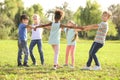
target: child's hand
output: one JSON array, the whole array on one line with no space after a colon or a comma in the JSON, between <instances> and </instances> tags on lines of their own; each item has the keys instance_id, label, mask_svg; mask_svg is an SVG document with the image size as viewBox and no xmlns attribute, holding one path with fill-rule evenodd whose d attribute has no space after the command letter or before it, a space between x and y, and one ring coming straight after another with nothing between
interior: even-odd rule
<instances>
[{"instance_id":1,"label":"child's hand","mask_svg":"<svg viewBox=\"0 0 120 80\"><path fill-rule=\"evenodd\" d=\"M38 26L34 27L34 31L36 31L37 27Z\"/></svg>"}]
</instances>

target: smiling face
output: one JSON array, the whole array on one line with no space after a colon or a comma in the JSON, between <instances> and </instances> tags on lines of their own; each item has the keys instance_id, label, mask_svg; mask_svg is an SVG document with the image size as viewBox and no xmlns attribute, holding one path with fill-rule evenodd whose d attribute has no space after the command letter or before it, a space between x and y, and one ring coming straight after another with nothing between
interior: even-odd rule
<instances>
[{"instance_id":1,"label":"smiling face","mask_svg":"<svg viewBox=\"0 0 120 80\"><path fill-rule=\"evenodd\" d=\"M110 14L106 12L103 12L102 17L102 21L106 22L110 17Z\"/></svg>"},{"instance_id":2,"label":"smiling face","mask_svg":"<svg viewBox=\"0 0 120 80\"><path fill-rule=\"evenodd\" d=\"M27 19L23 19L22 22L27 25L28 25L29 20Z\"/></svg>"},{"instance_id":3,"label":"smiling face","mask_svg":"<svg viewBox=\"0 0 120 80\"><path fill-rule=\"evenodd\" d=\"M40 23L40 19L39 15L35 14L33 17L34 24L39 24Z\"/></svg>"}]
</instances>

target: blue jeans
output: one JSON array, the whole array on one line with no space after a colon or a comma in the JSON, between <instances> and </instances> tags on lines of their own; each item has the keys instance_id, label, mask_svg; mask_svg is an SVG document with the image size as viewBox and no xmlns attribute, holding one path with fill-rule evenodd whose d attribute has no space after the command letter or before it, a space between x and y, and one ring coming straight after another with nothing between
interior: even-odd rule
<instances>
[{"instance_id":1,"label":"blue jeans","mask_svg":"<svg viewBox=\"0 0 120 80\"><path fill-rule=\"evenodd\" d=\"M100 66L98 59L96 55L97 51L104 45L96 42L93 42L93 43L89 52L89 58L87 62L87 65L88 67L91 66L92 59L94 59L95 64L96 66Z\"/></svg>"},{"instance_id":2,"label":"blue jeans","mask_svg":"<svg viewBox=\"0 0 120 80\"><path fill-rule=\"evenodd\" d=\"M36 63L36 60L33 54L33 49L36 44L37 44L38 49L40 57L41 63L42 64L44 64L44 58L43 54L42 47L41 39L37 39L39 40L32 40L30 44L29 51L30 49L30 55L33 62L34 63Z\"/></svg>"},{"instance_id":3,"label":"blue jeans","mask_svg":"<svg viewBox=\"0 0 120 80\"><path fill-rule=\"evenodd\" d=\"M27 41L23 40L18 40L18 56L17 60L18 64L22 64L22 53L23 51L25 55L24 58L24 64L27 64L28 63L28 59L29 51L27 45Z\"/></svg>"}]
</instances>

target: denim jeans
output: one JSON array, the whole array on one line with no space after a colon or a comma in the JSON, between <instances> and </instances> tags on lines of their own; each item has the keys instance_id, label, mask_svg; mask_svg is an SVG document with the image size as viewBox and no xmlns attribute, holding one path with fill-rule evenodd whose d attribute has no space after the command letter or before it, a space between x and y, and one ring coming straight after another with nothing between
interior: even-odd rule
<instances>
[{"instance_id":1,"label":"denim jeans","mask_svg":"<svg viewBox=\"0 0 120 80\"><path fill-rule=\"evenodd\" d=\"M25 55L24 58L24 64L27 64L28 63L28 59L29 51L27 45L27 41L23 40L18 40L18 56L17 60L18 64L22 64L22 53L23 51Z\"/></svg>"},{"instance_id":2,"label":"denim jeans","mask_svg":"<svg viewBox=\"0 0 120 80\"><path fill-rule=\"evenodd\" d=\"M33 49L36 44L37 44L38 49L40 57L41 63L42 64L44 64L44 58L42 48L42 44L41 39L37 39L39 40L32 40L30 44L29 51L30 49L30 55L33 62L34 63L36 63L36 60L33 54Z\"/></svg>"},{"instance_id":3,"label":"denim jeans","mask_svg":"<svg viewBox=\"0 0 120 80\"><path fill-rule=\"evenodd\" d=\"M89 58L87 62L87 65L88 67L91 66L92 59L94 59L95 64L96 66L100 66L100 64L96 55L97 51L104 45L96 42L93 42L93 43L89 52Z\"/></svg>"}]
</instances>

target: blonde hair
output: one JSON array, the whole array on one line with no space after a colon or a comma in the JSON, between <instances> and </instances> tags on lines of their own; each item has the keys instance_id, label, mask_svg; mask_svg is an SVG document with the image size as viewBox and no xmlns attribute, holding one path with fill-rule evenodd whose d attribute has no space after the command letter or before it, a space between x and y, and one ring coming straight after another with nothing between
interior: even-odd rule
<instances>
[{"instance_id":1,"label":"blonde hair","mask_svg":"<svg viewBox=\"0 0 120 80\"><path fill-rule=\"evenodd\" d=\"M33 17L34 19L35 15L39 20L40 18L41 17L37 14L34 14Z\"/></svg>"},{"instance_id":2,"label":"blonde hair","mask_svg":"<svg viewBox=\"0 0 120 80\"><path fill-rule=\"evenodd\" d=\"M75 34L73 40L72 38L72 42L76 40L78 36L78 32L75 31ZM69 20L68 23L71 23L76 26L78 24L75 24L75 22L71 20ZM67 34L68 30L68 28L66 31Z\"/></svg>"},{"instance_id":3,"label":"blonde hair","mask_svg":"<svg viewBox=\"0 0 120 80\"><path fill-rule=\"evenodd\" d=\"M107 14L108 16L109 19L112 15L113 14L109 11L104 11L103 14Z\"/></svg>"}]
</instances>

